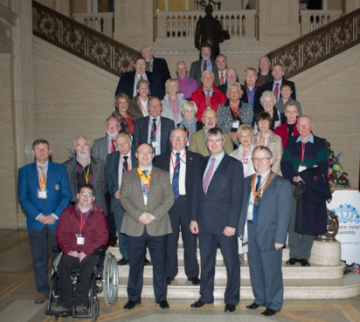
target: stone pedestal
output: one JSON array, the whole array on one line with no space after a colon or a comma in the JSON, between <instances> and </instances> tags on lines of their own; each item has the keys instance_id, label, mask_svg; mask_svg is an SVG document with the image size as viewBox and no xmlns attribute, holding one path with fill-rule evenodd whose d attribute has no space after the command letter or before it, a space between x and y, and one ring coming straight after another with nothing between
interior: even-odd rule
<instances>
[{"instance_id":1,"label":"stone pedestal","mask_svg":"<svg viewBox=\"0 0 360 322\"><path fill-rule=\"evenodd\" d=\"M312 249L310 258L310 262L312 265L333 266L340 265L341 260L341 244L337 241L316 241L315 239Z\"/></svg>"}]
</instances>

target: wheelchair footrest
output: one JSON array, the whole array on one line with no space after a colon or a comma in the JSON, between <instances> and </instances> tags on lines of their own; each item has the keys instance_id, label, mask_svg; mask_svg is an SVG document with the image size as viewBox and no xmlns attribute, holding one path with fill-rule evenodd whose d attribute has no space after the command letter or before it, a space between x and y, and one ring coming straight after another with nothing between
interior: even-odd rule
<instances>
[{"instance_id":1,"label":"wheelchair footrest","mask_svg":"<svg viewBox=\"0 0 360 322\"><path fill-rule=\"evenodd\" d=\"M73 315L73 312L71 311L65 311L61 312L55 311L51 309L47 309L45 312L46 315L63 317L68 317Z\"/></svg>"}]
</instances>

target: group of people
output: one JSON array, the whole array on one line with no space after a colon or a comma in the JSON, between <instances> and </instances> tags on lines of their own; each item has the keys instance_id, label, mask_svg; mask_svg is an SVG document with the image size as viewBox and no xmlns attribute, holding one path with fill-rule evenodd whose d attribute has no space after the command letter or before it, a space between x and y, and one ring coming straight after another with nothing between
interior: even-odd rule
<instances>
[{"instance_id":1,"label":"group of people","mask_svg":"<svg viewBox=\"0 0 360 322\"><path fill-rule=\"evenodd\" d=\"M47 276L47 244L53 261L55 256L53 248L57 243L65 254L59 267L60 284L58 301L51 306L55 312L71 311L73 306L77 314L87 314L90 268L97 260L92 254L97 248L118 242L121 258L117 265L129 265L128 300L123 308L130 309L141 303L144 265L153 265L153 282L156 301L162 309L168 308L167 289L178 273L177 249L180 231L183 239L185 273L190 284L200 285L200 298L190 306L198 308L213 301L216 253L220 246L226 268L225 312L234 312L240 299L240 265L247 251L252 286L255 299L248 309L264 306L263 315L270 316L281 310L283 301L282 252L289 232L290 258L286 264L308 266L314 235L325 233L328 165L325 140L314 135L311 118L302 114L300 103L296 100L295 83L283 80L284 68L279 63L271 67L267 56L259 59L259 72L251 66L245 70L245 83L241 86L236 69L227 67L226 56L219 54L214 62L211 58L211 48L206 44L201 47L201 59L192 63L189 77L185 62L177 62L177 78L171 79L166 60L153 57L151 48L146 46L141 49L142 57L136 60L135 71L123 74L116 89L115 110L106 120L106 135L94 141L92 151L87 137L80 135L74 139L75 157L60 165L49 161L51 150L47 140L35 140L32 149L36 161L19 169L19 200L26 213L34 265L34 272L37 291L36 303L44 303L49 290ZM82 283L73 293L69 272L76 266L80 266ZM196 253L199 246L201 256L200 269ZM148 248L152 262L145 257Z\"/></svg>"}]
</instances>

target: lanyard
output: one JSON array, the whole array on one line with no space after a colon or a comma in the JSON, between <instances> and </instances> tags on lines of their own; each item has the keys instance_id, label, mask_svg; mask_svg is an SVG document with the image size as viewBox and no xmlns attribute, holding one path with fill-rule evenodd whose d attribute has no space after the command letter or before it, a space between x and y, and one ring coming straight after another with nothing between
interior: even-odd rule
<instances>
[{"instance_id":1,"label":"lanyard","mask_svg":"<svg viewBox=\"0 0 360 322\"><path fill-rule=\"evenodd\" d=\"M176 164L174 164L173 157L173 153L171 153L171 163L173 167L173 170L175 170L175 169L182 160L186 154L186 150Z\"/></svg>"},{"instance_id":2,"label":"lanyard","mask_svg":"<svg viewBox=\"0 0 360 322\"><path fill-rule=\"evenodd\" d=\"M249 104L250 102L253 98L256 92L257 88L256 85L252 95L250 97L249 95L249 91L248 87L246 87L247 91L248 101Z\"/></svg>"},{"instance_id":3,"label":"lanyard","mask_svg":"<svg viewBox=\"0 0 360 322\"><path fill-rule=\"evenodd\" d=\"M235 120L236 120L236 119L238 115L237 116L239 109L239 107L237 111L237 112L233 110L232 106L231 105L230 103L229 106L230 104L230 109L233 115ZM240 106L240 101L239 104Z\"/></svg>"},{"instance_id":4,"label":"lanyard","mask_svg":"<svg viewBox=\"0 0 360 322\"><path fill-rule=\"evenodd\" d=\"M86 184L88 184L89 172L90 172L91 158L89 158L89 162L87 172L86 174L85 169L83 165L82 164L85 180Z\"/></svg>"},{"instance_id":5,"label":"lanyard","mask_svg":"<svg viewBox=\"0 0 360 322\"><path fill-rule=\"evenodd\" d=\"M305 143L302 143L302 164L304 162L305 148Z\"/></svg>"},{"instance_id":6,"label":"lanyard","mask_svg":"<svg viewBox=\"0 0 360 322\"><path fill-rule=\"evenodd\" d=\"M146 179L140 167L139 165L137 169L139 175L141 179L144 184L150 184L150 180L152 175L152 171L151 171L148 173Z\"/></svg>"},{"instance_id":7,"label":"lanyard","mask_svg":"<svg viewBox=\"0 0 360 322\"><path fill-rule=\"evenodd\" d=\"M86 213L84 220L83 219L83 212L80 210L79 209L80 213L80 233L81 235L84 226L89 216L91 209L89 209Z\"/></svg>"},{"instance_id":8,"label":"lanyard","mask_svg":"<svg viewBox=\"0 0 360 322\"><path fill-rule=\"evenodd\" d=\"M155 138L156 138L156 135L158 130L161 123L161 119L160 117L159 122L156 128L155 133L154 131L151 123L150 116L149 118L149 122L151 130Z\"/></svg>"},{"instance_id":9,"label":"lanyard","mask_svg":"<svg viewBox=\"0 0 360 322\"><path fill-rule=\"evenodd\" d=\"M143 115L146 116L148 115L148 113L142 102L142 100L143 99L139 98L141 107L143 112Z\"/></svg>"}]
</instances>

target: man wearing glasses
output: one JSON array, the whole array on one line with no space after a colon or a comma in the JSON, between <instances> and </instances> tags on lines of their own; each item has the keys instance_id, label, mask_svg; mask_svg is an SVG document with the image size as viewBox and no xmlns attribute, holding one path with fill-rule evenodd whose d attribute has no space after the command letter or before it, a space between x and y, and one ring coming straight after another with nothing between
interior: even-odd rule
<instances>
[{"instance_id":1,"label":"man wearing glasses","mask_svg":"<svg viewBox=\"0 0 360 322\"><path fill-rule=\"evenodd\" d=\"M172 233L171 223L168 212L174 203L174 196L170 182L168 173L160 169L153 167L152 163L154 156L154 149L149 143L143 143L138 146L135 156L138 160L138 167L123 173L122 182L120 190L120 202L125 211L121 227L121 233L127 234L127 242L129 262L130 269L129 274L127 292L128 290L128 302L125 304L124 309L132 309L137 305L141 303L141 295L143 280L143 270L146 247L148 247L153 265L153 282L156 301L162 309L170 308L167 299L166 266L166 245L167 235Z\"/></svg>"},{"instance_id":2,"label":"man wearing glasses","mask_svg":"<svg viewBox=\"0 0 360 322\"><path fill-rule=\"evenodd\" d=\"M291 191L289 182L271 171L271 166L273 162L272 152L269 148L262 146L257 146L252 153L252 159L256 173L246 178L245 183L244 203L242 208L238 230L238 234L244 242L248 241L248 257L252 287L255 299L253 303L246 308L251 309L256 309L261 306L267 307L261 314L267 316L271 316L280 311L283 301L283 283L281 266L282 260L282 249L286 241L287 231L291 216Z\"/></svg>"}]
</instances>

